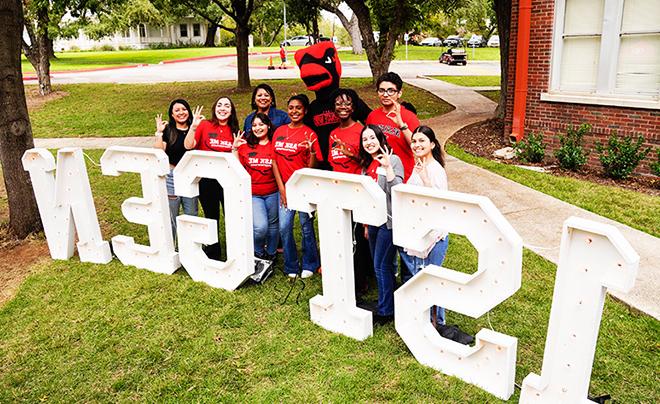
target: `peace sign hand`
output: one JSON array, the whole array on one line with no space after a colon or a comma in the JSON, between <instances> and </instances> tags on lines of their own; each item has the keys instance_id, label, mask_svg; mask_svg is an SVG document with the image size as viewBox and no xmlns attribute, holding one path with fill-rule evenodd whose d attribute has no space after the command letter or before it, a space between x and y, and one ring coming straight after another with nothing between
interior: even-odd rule
<instances>
[{"instance_id":1,"label":"peace sign hand","mask_svg":"<svg viewBox=\"0 0 660 404\"><path fill-rule=\"evenodd\" d=\"M203 109L203 106L196 106L193 112L193 120L192 125L195 129L205 118L204 115L201 114Z\"/></svg>"},{"instance_id":2,"label":"peace sign hand","mask_svg":"<svg viewBox=\"0 0 660 404\"><path fill-rule=\"evenodd\" d=\"M420 177L425 184L429 182L430 182L430 177L429 177L426 164L419 158L415 158L416 162L414 168L414 172L416 172Z\"/></svg>"},{"instance_id":3,"label":"peace sign hand","mask_svg":"<svg viewBox=\"0 0 660 404\"><path fill-rule=\"evenodd\" d=\"M350 158L355 156L355 154L351 151L349 146L341 140L339 139L335 136L333 136L332 138L331 136L332 145L332 149L338 151L344 155Z\"/></svg>"},{"instance_id":4,"label":"peace sign hand","mask_svg":"<svg viewBox=\"0 0 660 404\"><path fill-rule=\"evenodd\" d=\"M298 145L303 148L307 149L311 149L312 146L317 139L310 139L312 138L308 135L307 139L299 143Z\"/></svg>"},{"instance_id":5,"label":"peace sign hand","mask_svg":"<svg viewBox=\"0 0 660 404\"><path fill-rule=\"evenodd\" d=\"M391 150L387 148L389 147L385 146L384 147L380 146L379 148L381 152L382 153L376 156L376 160L378 160L380 164L383 168L387 168L391 166L391 162L390 158L394 152Z\"/></svg>"},{"instance_id":6,"label":"peace sign hand","mask_svg":"<svg viewBox=\"0 0 660 404\"><path fill-rule=\"evenodd\" d=\"M155 118L156 126L156 131L159 133L163 133L163 132L168 124L168 122L163 120L162 118L162 114L158 114Z\"/></svg>"},{"instance_id":7,"label":"peace sign hand","mask_svg":"<svg viewBox=\"0 0 660 404\"><path fill-rule=\"evenodd\" d=\"M232 149L236 150L241 146L247 143L247 142L244 137L245 136L245 132L240 130L238 132L232 135L234 140L233 141Z\"/></svg>"},{"instance_id":8,"label":"peace sign hand","mask_svg":"<svg viewBox=\"0 0 660 404\"><path fill-rule=\"evenodd\" d=\"M394 109L385 115L391 120L399 127L403 126L404 123L402 119L401 112L401 106L398 102L394 102Z\"/></svg>"}]
</instances>

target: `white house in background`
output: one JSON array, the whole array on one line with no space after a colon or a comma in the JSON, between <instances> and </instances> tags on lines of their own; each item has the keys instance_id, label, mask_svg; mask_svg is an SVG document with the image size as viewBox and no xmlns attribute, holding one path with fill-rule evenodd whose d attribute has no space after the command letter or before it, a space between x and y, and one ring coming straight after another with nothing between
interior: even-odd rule
<instances>
[{"instance_id":1,"label":"white house in background","mask_svg":"<svg viewBox=\"0 0 660 404\"><path fill-rule=\"evenodd\" d=\"M120 47L128 47L136 49L141 49L148 48L150 44L175 44L179 43L190 44L200 44L205 42L207 31L207 25L200 20L192 17L186 17L180 19L177 23L159 27L146 24L140 24L122 32L117 32L112 36L103 38L99 40L93 40L86 36L81 29L77 38L67 39L56 39L54 43L54 49L57 51L65 51L73 49L88 50L105 45L110 45L116 49Z\"/></svg>"}]
</instances>

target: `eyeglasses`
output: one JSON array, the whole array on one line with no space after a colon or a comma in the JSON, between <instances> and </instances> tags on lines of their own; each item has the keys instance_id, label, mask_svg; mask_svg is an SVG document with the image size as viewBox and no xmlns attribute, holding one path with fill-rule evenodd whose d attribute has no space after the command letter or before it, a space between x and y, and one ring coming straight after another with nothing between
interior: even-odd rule
<instances>
[{"instance_id":1,"label":"eyeglasses","mask_svg":"<svg viewBox=\"0 0 660 404\"><path fill-rule=\"evenodd\" d=\"M382 88L378 88L376 92L380 95L385 95L391 96L395 95L399 91L395 88L384 89Z\"/></svg>"},{"instance_id":2,"label":"eyeglasses","mask_svg":"<svg viewBox=\"0 0 660 404\"><path fill-rule=\"evenodd\" d=\"M335 102L334 106L335 105L337 107L350 107L352 106L352 102L350 101L342 101L340 102Z\"/></svg>"}]
</instances>

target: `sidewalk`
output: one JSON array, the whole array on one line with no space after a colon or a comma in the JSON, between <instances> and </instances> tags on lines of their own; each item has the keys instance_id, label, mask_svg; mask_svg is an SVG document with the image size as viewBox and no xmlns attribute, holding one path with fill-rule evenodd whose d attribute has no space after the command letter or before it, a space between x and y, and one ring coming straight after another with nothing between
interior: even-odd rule
<instances>
[{"instance_id":1,"label":"sidewalk","mask_svg":"<svg viewBox=\"0 0 660 404\"><path fill-rule=\"evenodd\" d=\"M447 167L450 190L488 196L521 236L527 248L556 264L559 257L559 247L563 222L571 216L576 216L613 225L619 229L641 258L636 284L630 293L624 294L611 291L612 295L629 305L660 320L660 239L627 226L574 206L485 170L448 156ZM424 89L453 105L456 109L449 113L423 122L432 127L443 143L454 133L463 127L492 117L496 104L471 89L432 79L412 78L405 82ZM153 137L128 137L124 138L85 138L35 139L35 146L51 148L74 146L85 148L106 148L112 145L123 145L152 147Z\"/></svg>"}]
</instances>

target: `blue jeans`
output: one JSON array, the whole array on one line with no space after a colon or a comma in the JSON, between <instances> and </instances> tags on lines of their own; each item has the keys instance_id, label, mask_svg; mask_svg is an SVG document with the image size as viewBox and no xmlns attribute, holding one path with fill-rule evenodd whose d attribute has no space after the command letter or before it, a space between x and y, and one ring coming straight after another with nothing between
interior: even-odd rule
<instances>
[{"instance_id":1,"label":"blue jeans","mask_svg":"<svg viewBox=\"0 0 660 404\"><path fill-rule=\"evenodd\" d=\"M275 255L277 251L277 246L279 239L278 214L279 200L279 192L275 192L271 194L262 196L252 195L253 214L253 226L254 248L255 256L262 258Z\"/></svg>"},{"instance_id":2,"label":"blue jeans","mask_svg":"<svg viewBox=\"0 0 660 404\"><path fill-rule=\"evenodd\" d=\"M287 274L299 272L299 264L296 244L293 232L295 211L284 207L279 204L279 227L284 255L284 269ZM314 272L320 267L320 263L313 223L314 219L310 214L303 212L298 212L301 227L302 237L302 270L306 270Z\"/></svg>"},{"instance_id":3,"label":"blue jeans","mask_svg":"<svg viewBox=\"0 0 660 404\"><path fill-rule=\"evenodd\" d=\"M400 257L405 263L413 277L416 274L428 265L434 265L441 266L444 260L447 250L449 237L447 234L444 239L437 242L431 250L426 258L421 258L409 255L402 248L400 251ZM445 309L436 305L437 324L445 324Z\"/></svg>"},{"instance_id":4,"label":"blue jeans","mask_svg":"<svg viewBox=\"0 0 660 404\"><path fill-rule=\"evenodd\" d=\"M393 263L397 250L392 241L392 230L387 228L386 223L378 227L374 226L368 226L368 231L370 248L373 261L378 290L378 303L377 314L383 316L394 315L394 303L395 269Z\"/></svg>"},{"instance_id":5,"label":"blue jeans","mask_svg":"<svg viewBox=\"0 0 660 404\"><path fill-rule=\"evenodd\" d=\"M172 170L171 168L169 173L166 177L166 182L167 188L172 230L174 236L176 239L176 217L179 215L180 207L183 206L183 211L185 215L198 216L198 198L196 197L191 198L178 196L175 194L174 187Z\"/></svg>"}]
</instances>

